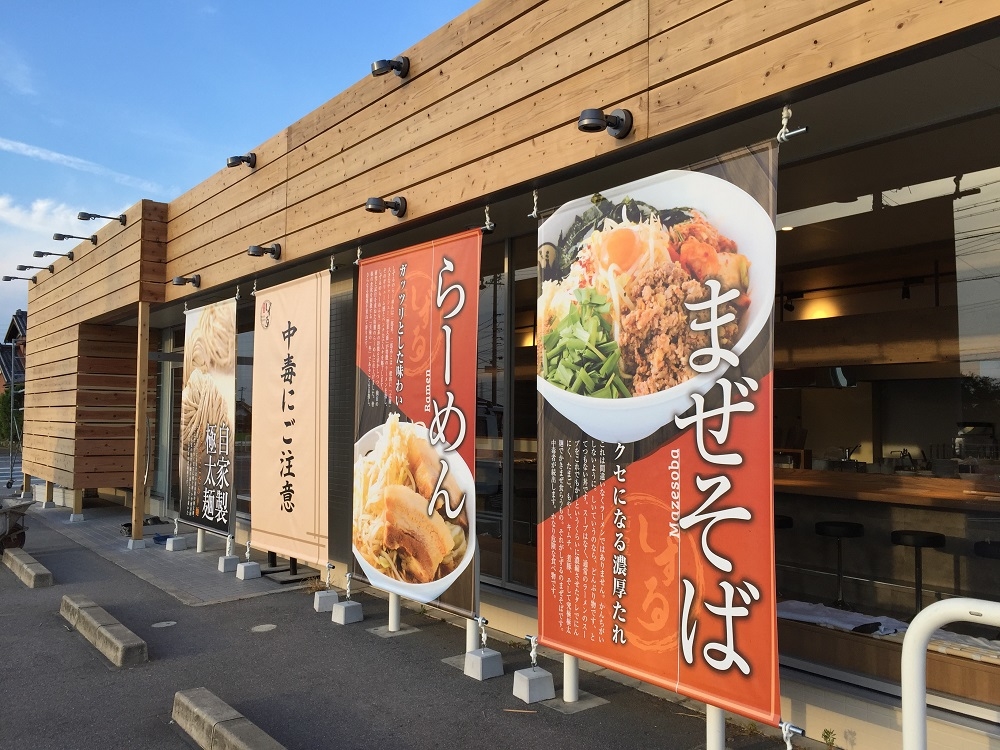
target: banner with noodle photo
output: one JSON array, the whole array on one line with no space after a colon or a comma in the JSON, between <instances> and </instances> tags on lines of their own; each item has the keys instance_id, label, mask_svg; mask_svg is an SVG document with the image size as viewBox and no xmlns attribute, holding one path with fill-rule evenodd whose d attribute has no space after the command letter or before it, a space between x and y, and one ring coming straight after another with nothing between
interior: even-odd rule
<instances>
[{"instance_id":1,"label":"banner with noodle photo","mask_svg":"<svg viewBox=\"0 0 1000 750\"><path fill-rule=\"evenodd\" d=\"M328 539L328 459L330 307L330 273L326 270L256 292L255 311L253 382L254 426L251 448L251 546L297 560L325 566L329 558Z\"/></svg>"},{"instance_id":2,"label":"banner with noodle photo","mask_svg":"<svg viewBox=\"0 0 1000 750\"><path fill-rule=\"evenodd\" d=\"M766 141L685 169L665 172L579 198L556 209L539 228L540 283L537 320L537 385L540 396L538 570L539 639L542 644L757 721L777 724L779 712L773 521L772 416L772 323L774 303L776 146Z\"/></svg>"},{"instance_id":3,"label":"banner with noodle photo","mask_svg":"<svg viewBox=\"0 0 1000 750\"><path fill-rule=\"evenodd\" d=\"M183 386L181 404L179 472L181 491L180 520L199 528L226 535L230 532L234 502L233 487L235 450L236 299L229 299L186 312Z\"/></svg>"},{"instance_id":4,"label":"banner with noodle photo","mask_svg":"<svg viewBox=\"0 0 1000 750\"><path fill-rule=\"evenodd\" d=\"M360 261L358 293L356 436L353 493L353 528L354 574L383 590L467 616L477 613L475 446L476 391L481 232L477 229Z\"/></svg>"}]
</instances>

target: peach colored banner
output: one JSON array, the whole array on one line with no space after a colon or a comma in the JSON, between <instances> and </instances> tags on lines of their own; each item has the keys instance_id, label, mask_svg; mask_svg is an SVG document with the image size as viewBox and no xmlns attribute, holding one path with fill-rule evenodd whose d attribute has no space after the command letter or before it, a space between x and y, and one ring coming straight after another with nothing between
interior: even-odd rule
<instances>
[{"instance_id":1,"label":"peach colored banner","mask_svg":"<svg viewBox=\"0 0 1000 750\"><path fill-rule=\"evenodd\" d=\"M330 299L329 274L325 271L256 293L253 382L254 419L251 452L251 542L252 547L324 566L328 560L328 443Z\"/></svg>"}]
</instances>

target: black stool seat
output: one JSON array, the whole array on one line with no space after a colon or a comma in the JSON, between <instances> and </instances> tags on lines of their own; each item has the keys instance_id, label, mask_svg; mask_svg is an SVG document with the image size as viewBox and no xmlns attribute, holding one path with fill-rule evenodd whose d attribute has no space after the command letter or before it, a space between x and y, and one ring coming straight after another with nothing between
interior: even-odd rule
<instances>
[{"instance_id":1,"label":"black stool seat","mask_svg":"<svg viewBox=\"0 0 1000 750\"><path fill-rule=\"evenodd\" d=\"M815 531L817 535L835 538L837 545L837 597L831 606L842 609L851 609L844 599L843 592L843 539L864 537L864 525L860 523L844 521L820 521L815 524Z\"/></svg>"},{"instance_id":2,"label":"black stool seat","mask_svg":"<svg viewBox=\"0 0 1000 750\"><path fill-rule=\"evenodd\" d=\"M946 537L942 533L917 530L892 530L891 535L892 544L911 547L915 549L915 574L914 578L915 588L915 610L918 614L922 608L922 548L941 548L945 546Z\"/></svg>"},{"instance_id":3,"label":"black stool seat","mask_svg":"<svg viewBox=\"0 0 1000 750\"><path fill-rule=\"evenodd\" d=\"M979 541L974 544L974 551L977 556L995 559L1000 559L1000 542L994 541Z\"/></svg>"},{"instance_id":4,"label":"black stool seat","mask_svg":"<svg viewBox=\"0 0 1000 750\"><path fill-rule=\"evenodd\" d=\"M793 520L791 516L785 515L774 515L774 529L785 529L793 527Z\"/></svg>"},{"instance_id":5,"label":"black stool seat","mask_svg":"<svg viewBox=\"0 0 1000 750\"><path fill-rule=\"evenodd\" d=\"M914 530L895 530L891 532L891 540L893 544L912 547L929 548L940 548L945 546L946 537L942 533Z\"/></svg>"},{"instance_id":6,"label":"black stool seat","mask_svg":"<svg viewBox=\"0 0 1000 750\"><path fill-rule=\"evenodd\" d=\"M855 538L864 536L864 528L863 524L854 522L834 521L823 521L815 523L815 532L819 535L830 537L843 538Z\"/></svg>"}]
</instances>

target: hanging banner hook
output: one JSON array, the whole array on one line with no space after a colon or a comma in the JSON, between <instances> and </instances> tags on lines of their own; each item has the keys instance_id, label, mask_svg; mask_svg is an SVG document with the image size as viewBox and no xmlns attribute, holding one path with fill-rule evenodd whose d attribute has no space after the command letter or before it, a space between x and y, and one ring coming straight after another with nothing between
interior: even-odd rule
<instances>
[{"instance_id":1,"label":"hanging banner hook","mask_svg":"<svg viewBox=\"0 0 1000 750\"><path fill-rule=\"evenodd\" d=\"M788 123L792 115L792 110L787 104L782 108L781 118L782 126L776 136L776 140L780 143L786 143L790 138L807 132L809 127L805 126L792 130L788 130Z\"/></svg>"}]
</instances>

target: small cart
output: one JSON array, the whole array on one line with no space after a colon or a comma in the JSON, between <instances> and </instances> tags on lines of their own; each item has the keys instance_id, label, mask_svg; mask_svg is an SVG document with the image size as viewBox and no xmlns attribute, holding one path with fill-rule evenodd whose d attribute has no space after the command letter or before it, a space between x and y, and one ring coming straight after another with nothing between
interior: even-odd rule
<instances>
[{"instance_id":1,"label":"small cart","mask_svg":"<svg viewBox=\"0 0 1000 750\"><path fill-rule=\"evenodd\" d=\"M26 525L25 516L28 508L34 501L29 499L25 500L18 498L0 498L0 551L9 548L19 548L24 546Z\"/></svg>"}]
</instances>

